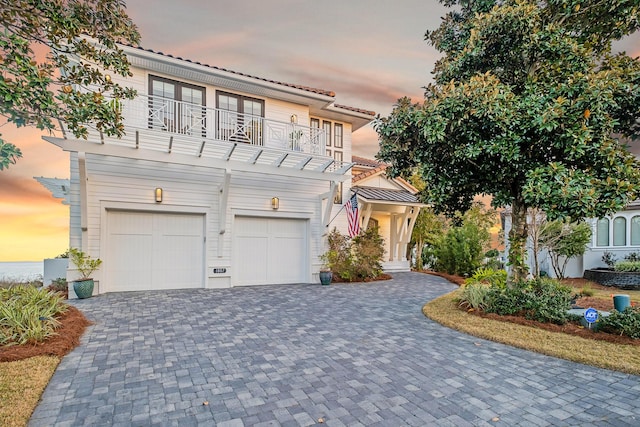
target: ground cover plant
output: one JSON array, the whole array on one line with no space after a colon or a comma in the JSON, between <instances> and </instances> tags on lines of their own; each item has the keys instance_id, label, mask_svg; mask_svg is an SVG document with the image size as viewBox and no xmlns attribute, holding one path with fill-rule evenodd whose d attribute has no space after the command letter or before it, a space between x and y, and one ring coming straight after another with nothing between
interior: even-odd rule
<instances>
[{"instance_id":1,"label":"ground cover plant","mask_svg":"<svg viewBox=\"0 0 640 427\"><path fill-rule=\"evenodd\" d=\"M461 291L460 289L430 302L423 307L423 313L431 319L447 327L481 338L548 355L603 368L640 375L640 341L605 333L595 333L570 323L560 325L528 321L522 317L492 315L480 316L475 313L460 309L458 296ZM475 345L483 345L480 341Z\"/></svg>"},{"instance_id":2,"label":"ground cover plant","mask_svg":"<svg viewBox=\"0 0 640 427\"><path fill-rule=\"evenodd\" d=\"M460 286L459 290L444 297L448 301L445 305L456 312L448 314L456 318L462 313L475 319L469 319L469 323L480 322L471 327L469 333L513 345L511 337L500 338L488 330L495 328L491 322L482 325L484 320L490 320L511 323L514 331L521 327L526 327L579 337L589 341L604 341L621 345L640 346L640 339L635 338L640 331L640 291L623 291L630 296L633 307L628 309L623 313L618 313L614 310L612 288L589 282L584 279L565 279L561 282L556 282L546 279L534 281L539 284L519 285L520 290L507 291L506 283L494 278L495 283L491 285L487 279L477 280L479 278L491 276L486 270L468 279L436 272L427 273L439 275ZM566 302L567 294L575 305L586 308L592 307L598 310L613 313L606 320L601 316L598 322L598 332L591 331L580 324L579 318L566 315ZM537 343L530 343L528 347L517 345L530 350L550 354L543 345L539 351ZM450 327L452 322L434 319ZM640 370L640 351L635 357ZM437 303L431 302L425 306L426 312L429 305ZM561 350L555 348L554 355ZM497 301L497 307L490 306ZM464 330L462 326L455 329ZM496 293L498 298L494 300Z\"/></svg>"},{"instance_id":3,"label":"ground cover plant","mask_svg":"<svg viewBox=\"0 0 640 427\"><path fill-rule=\"evenodd\" d=\"M61 358L79 344L79 338L90 323L78 309L63 302L64 296L60 293L26 283L13 282L0 290L0 426L22 426L26 425L42 394Z\"/></svg>"},{"instance_id":4,"label":"ground cover plant","mask_svg":"<svg viewBox=\"0 0 640 427\"><path fill-rule=\"evenodd\" d=\"M37 288L30 286L16 286L6 289L0 289L0 345L4 346L21 345L40 342L56 334L56 329L60 327L59 316L66 312L68 306L62 302L63 298L60 294L52 292L45 288Z\"/></svg>"},{"instance_id":5,"label":"ground cover plant","mask_svg":"<svg viewBox=\"0 0 640 427\"><path fill-rule=\"evenodd\" d=\"M573 288L553 279L547 278L538 278L513 282L508 285L496 271L494 276L490 271L485 270L480 272L465 283L462 288L459 297L461 307L484 313L494 313L500 316L514 316L543 323L549 323L563 325L569 322L580 324L580 317L569 314L567 310L582 296L594 295L590 287L584 291L575 292ZM597 324L600 331L621 335L635 339L640 337L640 308L630 308L621 314L614 310L609 317L600 317Z\"/></svg>"}]
</instances>

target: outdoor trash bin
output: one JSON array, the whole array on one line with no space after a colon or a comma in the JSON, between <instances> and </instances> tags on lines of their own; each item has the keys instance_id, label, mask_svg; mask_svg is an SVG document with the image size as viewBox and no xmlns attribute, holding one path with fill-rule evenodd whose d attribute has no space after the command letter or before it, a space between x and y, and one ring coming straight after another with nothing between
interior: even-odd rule
<instances>
[{"instance_id":1,"label":"outdoor trash bin","mask_svg":"<svg viewBox=\"0 0 640 427\"><path fill-rule=\"evenodd\" d=\"M613 296L614 307L616 311L622 312L626 309L625 308L630 306L630 296L625 294L619 294Z\"/></svg>"}]
</instances>

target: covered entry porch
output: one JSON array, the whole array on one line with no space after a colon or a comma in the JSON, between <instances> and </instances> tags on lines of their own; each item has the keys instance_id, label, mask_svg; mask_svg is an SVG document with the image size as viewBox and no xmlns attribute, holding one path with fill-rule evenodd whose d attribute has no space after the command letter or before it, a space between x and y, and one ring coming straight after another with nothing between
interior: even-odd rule
<instances>
[{"instance_id":1,"label":"covered entry porch","mask_svg":"<svg viewBox=\"0 0 640 427\"><path fill-rule=\"evenodd\" d=\"M410 262L407 258L407 248L419 211L425 205L420 203L415 195L405 189L390 189L359 186L355 186L353 190L357 195L360 211L362 229L366 230L370 226L378 227L379 233L385 242L385 253L383 265L383 269L388 272L410 271Z\"/></svg>"}]
</instances>

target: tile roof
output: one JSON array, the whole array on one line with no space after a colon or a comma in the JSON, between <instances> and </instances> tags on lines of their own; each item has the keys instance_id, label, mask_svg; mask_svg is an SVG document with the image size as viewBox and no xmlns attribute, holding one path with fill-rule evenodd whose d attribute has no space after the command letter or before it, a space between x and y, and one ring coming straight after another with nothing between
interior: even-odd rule
<instances>
[{"instance_id":1,"label":"tile roof","mask_svg":"<svg viewBox=\"0 0 640 427\"><path fill-rule=\"evenodd\" d=\"M370 159L354 155L353 157L352 155L352 162L356 164L356 165L370 167L377 167L384 164L385 163L372 159Z\"/></svg>"},{"instance_id":2,"label":"tile roof","mask_svg":"<svg viewBox=\"0 0 640 427\"><path fill-rule=\"evenodd\" d=\"M357 194L365 199L375 201L382 201L406 203L421 203L415 195L406 190L397 190L367 187L354 186L352 190L357 192Z\"/></svg>"},{"instance_id":3,"label":"tile roof","mask_svg":"<svg viewBox=\"0 0 640 427\"><path fill-rule=\"evenodd\" d=\"M361 173L356 175L352 177L352 183L354 183L373 175L374 175L386 169L388 165L381 165L379 166Z\"/></svg>"},{"instance_id":4,"label":"tile roof","mask_svg":"<svg viewBox=\"0 0 640 427\"><path fill-rule=\"evenodd\" d=\"M334 104L334 107L345 110L359 113L371 116L375 116L377 114L373 111L367 110L354 107L351 107L338 104Z\"/></svg>"},{"instance_id":5,"label":"tile roof","mask_svg":"<svg viewBox=\"0 0 640 427\"><path fill-rule=\"evenodd\" d=\"M327 90L300 85L287 83L283 82L259 77L219 67L206 64L165 53L159 51L155 51L151 49L146 49L139 46L133 46L129 45L129 47L135 48L147 52L152 53L202 66L216 70L231 73L236 75L250 78L284 86L302 90L317 94L331 97L335 97L335 92ZM336 107L352 111L359 112L366 114L374 115L376 113L365 110L361 110L356 108L336 105Z\"/></svg>"}]
</instances>

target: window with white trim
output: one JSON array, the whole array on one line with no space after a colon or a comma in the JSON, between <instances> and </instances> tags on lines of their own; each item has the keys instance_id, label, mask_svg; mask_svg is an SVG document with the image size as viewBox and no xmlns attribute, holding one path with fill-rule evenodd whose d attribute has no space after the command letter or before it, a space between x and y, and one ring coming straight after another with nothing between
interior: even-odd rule
<instances>
[{"instance_id":1,"label":"window with white trim","mask_svg":"<svg viewBox=\"0 0 640 427\"><path fill-rule=\"evenodd\" d=\"M630 225L630 240L631 240L630 244L633 246L640 246L640 215L636 215L631 218Z\"/></svg>"},{"instance_id":2,"label":"window with white trim","mask_svg":"<svg viewBox=\"0 0 640 427\"><path fill-rule=\"evenodd\" d=\"M598 219L596 227L596 246L609 246L609 224L610 222L608 218L602 218Z\"/></svg>"},{"instance_id":3,"label":"window with white trim","mask_svg":"<svg viewBox=\"0 0 640 427\"><path fill-rule=\"evenodd\" d=\"M613 246L626 246L626 218L622 217L616 217L613 221Z\"/></svg>"}]
</instances>

